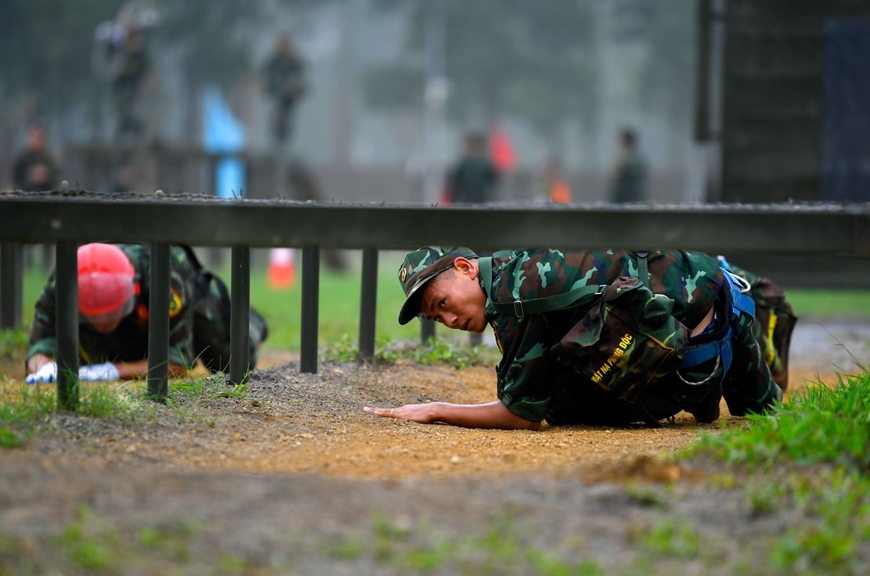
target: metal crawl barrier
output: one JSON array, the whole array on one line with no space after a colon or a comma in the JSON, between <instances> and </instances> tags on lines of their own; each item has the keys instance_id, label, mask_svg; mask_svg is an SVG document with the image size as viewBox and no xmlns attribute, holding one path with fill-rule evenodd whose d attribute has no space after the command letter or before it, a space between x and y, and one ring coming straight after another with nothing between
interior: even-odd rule
<instances>
[{"instance_id":1,"label":"metal crawl barrier","mask_svg":"<svg viewBox=\"0 0 870 576\"><path fill-rule=\"evenodd\" d=\"M543 246L562 248L648 247L698 250L713 253L773 254L859 261L866 270L870 252L870 205L704 205L700 206L606 205L500 205L449 207L372 204L359 205L244 199L221 200L208 197L148 195L99 195L79 191L63 193L0 193L0 242L3 246L0 273L2 328L20 324L21 260L14 244L56 242L58 362L58 399L63 408L74 409L78 401L78 338L76 252L79 243L98 241L151 243L152 269L149 323L148 394L156 400L166 399L168 375L169 245L174 242L200 246L232 246L232 286L230 382L243 383L248 371L248 315L250 303L250 247L303 246L301 372L317 372L319 248L363 248L359 358L373 358L378 249L408 249L428 244L465 245L486 250Z\"/></svg>"}]
</instances>

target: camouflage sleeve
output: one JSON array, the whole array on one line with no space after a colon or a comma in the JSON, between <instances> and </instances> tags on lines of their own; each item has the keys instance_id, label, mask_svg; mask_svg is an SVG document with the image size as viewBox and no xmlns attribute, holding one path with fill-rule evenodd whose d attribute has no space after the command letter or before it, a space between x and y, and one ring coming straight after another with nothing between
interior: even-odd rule
<instances>
[{"instance_id":1,"label":"camouflage sleeve","mask_svg":"<svg viewBox=\"0 0 870 576\"><path fill-rule=\"evenodd\" d=\"M193 280L186 267L178 268L173 267L170 277L170 299L169 310L170 316L168 361L178 365L192 367L196 360L193 354L193 313L194 295Z\"/></svg>"},{"instance_id":2,"label":"camouflage sleeve","mask_svg":"<svg viewBox=\"0 0 870 576\"><path fill-rule=\"evenodd\" d=\"M25 361L37 354L43 354L50 357L55 357L57 349L56 326L56 295L54 274L52 274L35 306L34 318L30 330L27 356Z\"/></svg>"},{"instance_id":3,"label":"camouflage sleeve","mask_svg":"<svg viewBox=\"0 0 870 576\"><path fill-rule=\"evenodd\" d=\"M546 328L542 319L532 316L523 319L511 318L507 319L512 329L498 331L498 343L504 355L497 369L498 381L498 397L512 413L529 420L539 421L544 419L550 402L550 391L549 364L545 357Z\"/></svg>"}]
</instances>

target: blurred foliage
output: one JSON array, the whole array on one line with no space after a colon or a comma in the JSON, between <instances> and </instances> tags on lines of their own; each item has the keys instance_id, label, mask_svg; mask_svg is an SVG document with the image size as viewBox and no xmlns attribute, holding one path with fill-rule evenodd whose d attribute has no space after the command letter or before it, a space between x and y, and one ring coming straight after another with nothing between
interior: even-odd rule
<instances>
[{"instance_id":1,"label":"blurred foliage","mask_svg":"<svg viewBox=\"0 0 870 576\"><path fill-rule=\"evenodd\" d=\"M528 121L545 137L552 137L566 117L591 118L596 108L594 92L595 70L592 60L591 1L540 0L536 2L517 0L443 0L445 40L445 67L453 88L447 103L450 121L467 124L469 111L479 111L489 123L504 114L513 114ZM392 108L399 104L408 109L421 106L424 79L426 27L432 3L416 2L412 5L396 0L380 0L376 3L382 10L407 10L412 22L407 41L408 53L404 61L371 70L364 82L369 103L375 107Z\"/></svg>"}]
</instances>

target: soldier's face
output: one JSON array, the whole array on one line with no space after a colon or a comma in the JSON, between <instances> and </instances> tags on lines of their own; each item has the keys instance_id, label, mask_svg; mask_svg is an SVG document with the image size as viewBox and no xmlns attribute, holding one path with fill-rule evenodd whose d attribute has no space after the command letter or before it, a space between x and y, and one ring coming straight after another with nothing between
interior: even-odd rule
<instances>
[{"instance_id":1,"label":"soldier's face","mask_svg":"<svg viewBox=\"0 0 870 576\"><path fill-rule=\"evenodd\" d=\"M429 320L440 322L448 328L480 333L484 331L487 325L485 318L486 297L477 280L477 269L470 261L463 258L457 258L454 268L441 274L428 283L421 299L421 314Z\"/></svg>"},{"instance_id":2,"label":"soldier's face","mask_svg":"<svg viewBox=\"0 0 870 576\"><path fill-rule=\"evenodd\" d=\"M106 318L95 320L88 320L94 330L102 334L109 334L115 331L119 327L122 318Z\"/></svg>"}]
</instances>

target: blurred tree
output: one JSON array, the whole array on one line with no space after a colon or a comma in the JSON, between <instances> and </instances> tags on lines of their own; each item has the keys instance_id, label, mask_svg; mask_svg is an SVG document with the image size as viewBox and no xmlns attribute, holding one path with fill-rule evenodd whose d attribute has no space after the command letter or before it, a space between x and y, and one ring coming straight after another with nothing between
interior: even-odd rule
<instances>
[{"instance_id":1,"label":"blurred tree","mask_svg":"<svg viewBox=\"0 0 870 576\"><path fill-rule=\"evenodd\" d=\"M446 73L452 84L452 92L448 101L448 119L463 126L475 121L489 123L503 114L512 114L527 121L552 144L557 144L560 128L566 118L576 118L582 122L593 117L597 109L594 86L596 69L592 49L591 18L592 0L539 0L532 2L521 0L441 0L444 4L446 37L445 46ZM423 54L426 13L420 0L411 5L399 0L379 0L375 3L383 10L408 10L412 23L407 41L409 53L403 61L369 70L363 81L367 100L372 107L391 110L420 108L423 89Z\"/></svg>"}]
</instances>

